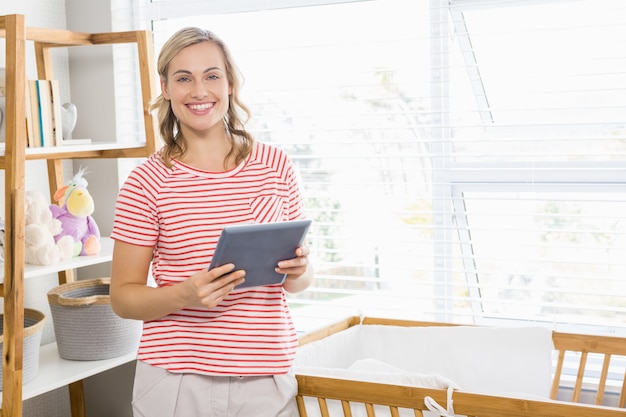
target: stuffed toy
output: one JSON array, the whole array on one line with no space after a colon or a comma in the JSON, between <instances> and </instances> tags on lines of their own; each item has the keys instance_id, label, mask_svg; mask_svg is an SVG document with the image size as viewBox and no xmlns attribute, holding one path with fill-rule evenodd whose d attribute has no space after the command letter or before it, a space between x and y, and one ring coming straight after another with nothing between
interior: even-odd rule
<instances>
[{"instance_id":1,"label":"stuffed toy","mask_svg":"<svg viewBox=\"0 0 626 417\"><path fill-rule=\"evenodd\" d=\"M99 253L101 248L100 241L100 231L95 221L91 215L94 211L94 201L87 189L88 182L83 178L83 170L81 169L75 176L62 187L55 192L54 198L59 204L51 204L50 207L53 217L61 222L61 232L55 238L57 242L65 236L71 236L74 245L73 256L82 256L95 255Z\"/></svg>"},{"instance_id":2,"label":"stuffed toy","mask_svg":"<svg viewBox=\"0 0 626 417\"><path fill-rule=\"evenodd\" d=\"M52 214L48 207L48 203L42 193L34 191L27 191L25 194L25 262L29 264L38 265L52 265L64 260L71 259L73 243L70 238L55 240L55 236L61 232L61 222L53 218Z\"/></svg>"}]
</instances>

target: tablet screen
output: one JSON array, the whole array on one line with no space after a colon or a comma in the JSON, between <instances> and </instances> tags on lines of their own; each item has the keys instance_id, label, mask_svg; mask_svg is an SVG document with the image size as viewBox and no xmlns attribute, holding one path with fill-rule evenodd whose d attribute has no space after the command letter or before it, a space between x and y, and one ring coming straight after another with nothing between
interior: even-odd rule
<instances>
[{"instance_id":1,"label":"tablet screen","mask_svg":"<svg viewBox=\"0 0 626 417\"><path fill-rule=\"evenodd\" d=\"M242 269L246 271L245 282L235 287L239 289L249 287L277 284L282 284L287 275L274 272L279 261L295 258L295 249L302 244L310 226L312 220L296 220L284 222L249 224L226 226L221 234L209 269L229 263L233 263L236 271Z\"/></svg>"}]
</instances>

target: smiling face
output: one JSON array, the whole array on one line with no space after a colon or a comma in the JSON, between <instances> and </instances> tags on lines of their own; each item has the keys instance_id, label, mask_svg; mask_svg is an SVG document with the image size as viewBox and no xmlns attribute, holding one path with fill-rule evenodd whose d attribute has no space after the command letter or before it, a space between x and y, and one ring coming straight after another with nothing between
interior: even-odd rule
<instances>
[{"instance_id":1,"label":"smiling face","mask_svg":"<svg viewBox=\"0 0 626 417\"><path fill-rule=\"evenodd\" d=\"M182 133L187 140L195 137L205 137L213 133L223 134L224 130L223 119L228 109L231 89L226 72L226 67L223 54L220 48L212 42L201 42L182 49L169 63L166 81L161 79L161 85L163 97L170 101L172 110L179 121Z\"/></svg>"}]
</instances>

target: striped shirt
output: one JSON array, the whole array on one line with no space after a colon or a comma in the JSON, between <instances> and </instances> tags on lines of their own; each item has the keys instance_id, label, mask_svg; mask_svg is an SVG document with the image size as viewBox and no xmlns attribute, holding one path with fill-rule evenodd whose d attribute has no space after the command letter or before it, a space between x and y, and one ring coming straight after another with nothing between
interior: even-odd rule
<instances>
[{"instance_id":1,"label":"striped shirt","mask_svg":"<svg viewBox=\"0 0 626 417\"><path fill-rule=\"evenodd\" d=\"M250 156L233 170L225 172L210 172L199 170L174 160L173 169L165 168L157 153L133 170L120 191L116 206L112 238L131 244L154 247L152 273L157 286L167 286L180 282L209 265L222 229L225 225L239 223L265 223L303 218L302 198L294 167L285 152L269 144L255 143ZM137 359L173 372L186 372L215 375L264 375L287 373L292 365L298 341L282 286L274 285L232 291L215 309L189 308L172 313L160 319L145 322Z\"/></svg>"}]
</instances>

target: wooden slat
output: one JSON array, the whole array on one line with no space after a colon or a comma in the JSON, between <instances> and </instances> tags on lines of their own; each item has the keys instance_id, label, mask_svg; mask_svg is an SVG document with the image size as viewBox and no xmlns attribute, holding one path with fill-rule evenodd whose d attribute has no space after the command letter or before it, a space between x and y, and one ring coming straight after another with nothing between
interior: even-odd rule
<instances>
[{"instance_id":1,"label":"wooden slat","mask_svg":"<svg viewBox=\"0 0 626 417\"><path fill-rule=\"evenodd\" d=\"M10 15L0 20L0 24L5 28L6 46L6 78L14 81L6 85L6 106L5 121L6 134L5 155L9 158L6 162L5 183L5 249L4 270L3 359L3 401L1 413L3 417L22 416L23 347L24 327L24 222L24 187L25 169L24 156L26 144L25 105L26 62L25 57L26 40L24 15Z\"/></svg>"},{"instance_id":2,"label":"wooden slat","mask_svg":"<svg viewBox=\"0 0 626 417\"><path fill-rule=\"evenodd\" d=\"M341 401L342 410L343 410L344 417L352 417L352 415L351 406L349 401Z\"/></svg>"},{"instance_id":3,"label":"wooden slat","mask_svg":"<svg viewBox=\"0 0 626 417\"><path fill-rule=\"evenodd\" d=\"M72 31L63 29L59 29L32 27L25 27L25 39L29 41L40 42L44 47L51 48L78 46L84 46L114 44L135 43L137 39L137 31L112 32L100 33L89 33ZM5 21L7 16L3 16L0 20L0 38L6 38L7 34Z\"/></svg>"},{"instance_id":4,"label":"wooden slat","mask_svg":"<svg viewBox=\"0 0 626 417\"><path fill-rule=\"evenodd\" d=\"M85 417L86 415L85 407L84 390L84 385L82 380L80 380L72 383L68 386L69 390L71 417Z\"/></svg>"},{"instance_id":5,"label":"wooden slat","mask_svg":"<svg viewBox=\"0 0 626 417\"><path fill-rule=\"evenodd\" d=\"M558 351L558 357L555 372L553 378L551 391L550 396L551 399L555 399L557 398L563 366L566 352L563 350Z\"/></svg>"},{"instance_id":6,"label":"wooden slat","mask_svg":"<svg viewBox=\"0 0 626 417\"><path fill-rule=\"evenodd\" d=\"M131 43L135 43L137 38L137 31L112 32L102 33L89 33L72 31L63 29L59 29L32 27L25 27L25 39L29 41L40 42L46 47L50 48L80 46ZM6 32L3 28L5 25L0 19L0 38L6 38Z\"/></svg>"},{"instance_id":7,"label":"wooden slat","mask_svg":"<svg viewBox=\"0 0 626 417\"><path fill-rule=\"evenodd\" d=\"M359 324L368 325L387 325L404 327L447 326L459 326L458 324L408 320L383 318L350 316L344 319L340 320L320 329L302 335L299 340L299 344L302 345L321 339Z\"/></svg>"},{"instance_id":8,"label":"wooden slat","mask_svg":"<svg viewBox=\"0 0 626 417\"><path fill-rule=\"evenodd\" d=\"M359 323L358 318L353 317L350 317L334 323L330 325L314 331L301 335L299 339L299 345L303 345L309 343L322 339L336 333L349 328Z\"/></svg>"},{"instance_id":9,"label":"wooden slat","mask_svg":"<svg viewBox=\"0 0 626 417\"><path fill-rule=\"evenodd\" d=\"M77 150L70 146L65 147L64 145L59 147L55 147L50 153L33 152L35 153L26 153L26 160L47 160L52 158L57 159L100 159L135 158L146 157L146 147L142 146L116 149L89 149ZM42 148L37 148L38 150Z\"/></svg>"},{"instance_id":10,"label":"wooden slat","mask_svg":"<svg viewBox=\"0 0 626 417\"><path fill-rule=\"evenodd\" d=\"M566 350L580 352L584 351L604 354L609 353L615 355L626 355L626 338L622 337L607 336L578 334L554 332L553 337L554 347L558 350Z\"/></svg>"},{"instance_id":11,"label":"wooden slat","mask_svg":"<svg viewBox=\"0 0 626 417\"><path fill-rule=\"evenodd\" d=\"M92 44L91 35L87 33L76 32L62 29L39 28L35 27L26 27L26 38L30 41L40 42L49 47L85 46Z\"/></svg>"},{"instance_id":12,"label":"wooden slat","mask_svg":"<svg viewBox=\"0 0 626 417\"><path fill-rule=\"evenodd\" d=\"M296 402L298 410L298 416L301 417L308 417L308 415L304 399L301 395L297 395L296 398Z\"/></svg>"},{"instance_id":13,"label":"wooden slat","mask_svg":"<svg viewBox=\"0 0 626 417\"><path fill-rule=\"evenodd\" d=\"M608 372L610 364L611 358L611 354L605 354L604 357L603 364L599 381L596 394L596 398L595 402L597 405L601 405L603 403L604 393L608 376Z\"/></svg>"},{"instance_id":14,"label":"wooden slat","mask_svg":"<svg viewBox=\"0 0 626 417\"><path fill-rule=\"evenodd\" d=\"M459 324L424 321L420 321L399 319L380 318L372 317L364 317L362 320L357 317L353 317L351 321L354 325L361 323L365 325L384 325L402 327L455 327L460 326Z\"/></svg>"},{"instance_id":15,"label":"wooden slat","mask_svg":"<svg viewBox=\"0 0 626 417\"><path fill-rule=\"evenodd\" d=\"M34 45L37 68L37 73L38 79L44 79L49 80L54 79L53 68L53 64L52 60L51 49L47 47L43 43L39 42L35 42Z\"/></svg>"},{"instance_id":16,"label":"wooden slat","mask_svg":"<svg viewBox=\"0 0 626 417\"><path fill-rule=\"evenodd\" d=\"M26 153L25 158L27 161L34 160L48 160L52 158L57 159L107 159L130 158L143 158L147 156L148 149L154 147L154 144L150 144L141 146L116 149L97 149L97 144L93 148L81 150L74 149L80 147L68 146L56 147L49 153L36 152L32 153ZM0 169L5 170L10 170L6 163L6 151L4 155L0 155Z\"/></svg>"},{"instance_id":17,"label":"wooden slat","mask_svg":"<svg viewBox=\"0 0 626 417\"><path fill-rule=\"evenodd\" d=\"M25 27L25 39L29 41L43 42L52 46L67 46L90 45L92 44L90 37L90 34L75 32L71 32L67 30L62 30L42 28ZM9 16L4 16L0 22L0 38L7 38L7 30L5 30L5 23L3 23Z\"/></svg>"},{"instance_id":18,"label":"wooden slat","mask_svg":"<svg viewBox=\"0 0 626 417\"><path fill-rule=\"evenodd\" d=\"M54 201L54 193L64 185L64 175L63 164L61 159L47 159L48 182L49 192L50 201Z\"/></svg>"},{"instance_id":19,"label":"wooden slat","mask_svg":"<svg viewBox=\"0 0 626 417\"><path fill-rule=\"evenodd\" d=\"M618 407L623 408L626 406L626 372L624 373L624 377L622 380L622 389L619 396L619 402Z\"/></svg>"},{"instance_id":20,"label":"wooden slat","mask_svg":"<svg viewBox=\"0 0 626 417\"><path fill-rule=\"evenodd\" d=\"M343 400L362 403L370 403L394 405L398 407L411 409L424 404L424 397L431 396L439 403L445 403L447 399L447 394L445 390L421 389L397 385L390 385L347 380L300 375L296 375L298 382L300 395L307 396L322 397L328 399Z\"/></svg>"},{"instance_id":21,"label":"wooden slat","mask_svg":"<svg viewBox=\"0 0 626 417\"><path fill-rule=\"evenodd\" d=\"M617 408L565 402L550 400L541 401L500 396L493 396L459 392L453 394L455 412L459 414L473 415L483 417L563 417L568 416L601 417L611 417L626 416L626 410Z\"/></svg>"},{"instance_id":22,"label":"wooden slat","mask_svg":"<svg viewBox=\"0 0 626 417\"><path fill-rule=\"evenodd\" d=\"M152 33L145 31L139 31L135 33L138 52L138 56L143 57L139 62L139 69L140 75L143 110L145 132L146 138L146 157L156 151L158 141L155 135L158 130L156 118L153 117L149 109L151 102L157 97L157 76L153 58L154 50Z\"/></svg>"},{"instance_id":23,"label":"wooden slat","mask_svg":"<svg viewBox=\"0 0 626 417\"><path fill-rule=\"evenodd\" d=\"M96 33L90 35L90 39L93 44L100 45L113 44L136 43L137 41L138 33L142 32L146 34L146 31L126 31L122 32L118 32Z\"/></svg>"},{"instance_id":24,"label":"wooden slat","mask_svg":"<svg viewBox=\"0 0 626 417\"><path fill-rule=\"evenodd\" d=\"M318 398L318 403L322 417L329 417L329 411L327 403L325 398Z\"/></svg>"},{"instance_id":25,"label":"wooden slat","mask_svg":"<svg viewBox=\"0 0 626 417\"><path fill-rule=\"evenodd\" d=\"M54 197L55 191L62 187L64 183L63 161L60 159L48 159L47 161L49 190L50 201L54 201ZM73 270L58 271L58 281L59 285L70 283L75 281L75 274Z\"/></svg>"},{"instance_id":26,"label":"wooden slat","mask_svg":"<svg viewBox=\"0 0 626 417\"><path fill-rule=\"evenodd\" d=\"M585 350L581 354L581 356L578 367L577 374L574 387L572 399L573 402L579 402L582 385L586 366L586 362L588 354Z\"/></svg>"}]
</instances>

